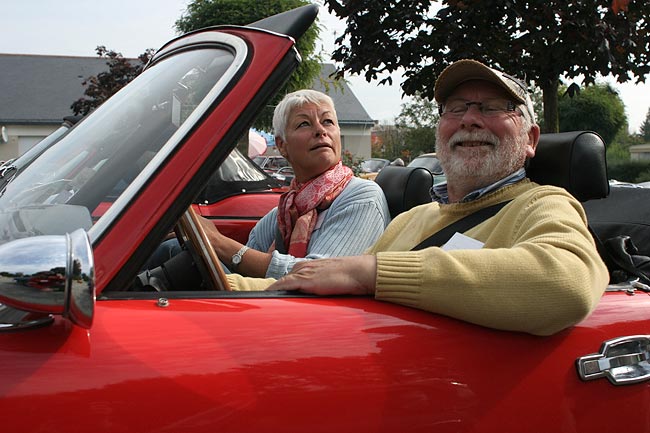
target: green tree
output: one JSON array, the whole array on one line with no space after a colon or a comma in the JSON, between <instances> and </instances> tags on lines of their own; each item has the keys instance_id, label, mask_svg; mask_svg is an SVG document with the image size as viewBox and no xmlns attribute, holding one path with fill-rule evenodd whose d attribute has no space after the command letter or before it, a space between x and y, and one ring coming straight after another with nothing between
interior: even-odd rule
<instances>
[{"instance_id":1,"label":"green tree","mask_svg":"<svg viewBox=\"0 0 650 433\"><path fill-rule=\"evenodd\" d=\"M646 143L650 142L650 109L649 109L646 115L646 117L640 128L640 134L642 138Z\"/></svg>"},{"instance_id":2,"label":"green tree","mask_svg":"<svg viewBox=\"0 0 650 433\"><path fill-rule=\"evenodd\" d=\"M102 72L95 76L91 76L85 79L81 84L86 87L84 94L85 96L72 103L71 108L75 115L85 115L100 105L106 100L134 78L141 73L144 67L150 59L154 52L154 49L148 49L136 59L127 59L123 57L121 53L108 49L104 46L98 46L96 50L98 57L107 59L108 71Z\"/></svg>"},{"instance_id":3,"label":"green tree","mask_svg":"<svg viewBox=\"0 0 650 433\"><path fill-rule=\"evenodd\" d=\"M611 144L621 129L627 125L627 119L624 105L617 91L608 84L595 84L582 89L579 93L570 98L561 88L558 106L560 132L561 131L591 130L599 133L607 145Z\"/></svg>"},{"instance_id":4,"label":"green tree","mask_svg":"<svg viewBox=\"0 0 650 433\"><path fill-rule=\"evenodd\" d=\"M405 147L405 140L401 129L394 125L380 124L375 130L376 139L371 144L371 156L375 158L383 158L392 160L398 157L404 157L402 151Z\"/></svg>"},{"instance_id":5,"label":"green tree","mask_svg":"<svg viewBox=\"0 0 650 433\"><path fill-rule=\"evenodd\" d=\"M312 3L306 0L193 0L187 6L186 10L181 17L176 21L175 26L178 32L185 33L205 27L227 24L234 25L246 25L275 14ZM312 87L315 80L319 77L322 60L320 54L316 52L316 42L321 29L316 21L297 42L297 48L301 55L303 60L284 86L261 114L256 122L256 126L262 129L270 129L273 110L274 107L285 94L299 89Z\"/></svg>"},{"instance_id":6,"label":"green tree","mask_svg":"<svg viewBox=\"0 0 650 433\"><path fill-rule=\"evenodd\" d=\"M435 138L436 128L439 118L437 105L429 99L416 94L411 100L401 105L401 110L394 122L399 129L404 141L404 150L408 151L409 155L414 156L424 153L435 151Z\"/></svg>"},{"instance_id":7,"label":"green tree","mask_svg":"<svg viewBox=\"0 0 650 433\"><path fill-rule=\"evenodd\" d=\"M336 39L337 48L333 54L334 61L340 62L339 73L363 74L368 81L381 78L380 83L391 83L391 77L384 75L403 68L405 78L401 89L410 96L418 92L429 98L433 97L435 79L446 66L460 58L473 58L535 82L543 91L545 132L558 131L557 101L561 75L570 78L584 75L586 84L592 84L598 75L606 76L612 74L620 82L627 82L633 74L638 82L643 82L650 69L650 2L643 0L620 1L604 0L446 0L434 2L427 0L325 0L330 10L339 17L346 20L346 31Z\"/></svg>"}]
</instances>

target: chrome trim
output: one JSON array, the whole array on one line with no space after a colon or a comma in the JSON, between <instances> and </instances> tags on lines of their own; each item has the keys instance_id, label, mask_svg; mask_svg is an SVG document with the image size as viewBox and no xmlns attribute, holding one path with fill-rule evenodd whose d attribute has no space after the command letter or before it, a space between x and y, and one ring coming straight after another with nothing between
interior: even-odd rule
<instances>
[{"instance_id":1,"label":"chrome trim","mask_svg":"<svg viewBox=\"0 0 650 433\"><path fill-rule=\"evenodd\" d=\"M68 235L68 243L69 247L67 269L68 294L67 307L63 315L68 318L74 323L84 328L89 329L92 325L94 313L95 297L95 286L94 263L92 248L87 233L80 229Z\"/></svg>"},{"instance_id":2,"label":"chrome trim","mask_svg":"<svg viewBox=\"0 0 650 433\"><path fill-rule=\"evenodd\" d=\"M28 237L0 245L0 303L20 310L29 312L62 315L81 327L90 328L93 320L95 297L94 266L91 246L86 232L81 228L70 234ZM37 318L41 325L43 319Z\"/></svg>"},{"instance_id":3,"label":"chrome trim","mask_svg":"<svg viewBox=\"0 0 650 433\"><path fill-rule=\"evenodd\" d=\"M227 45L235 50L234 60L229 68L188 117L173 134L142 171L131 183L93 227L88 232L92 243L95 243L114 221L116 218L137 195L155 173L159 171L164 162L176 149L179 143L191 130L229 84L245 63L248 56L248 47L245 41L238 37L223 33L214 33L220 37L208 42L217 45Z\"/></svg>"},{"instance_id":4,"label":"chrome trim","mask_svg":"<svg viewBox=\"0 0 650 433\"><path fill-rule=\"evenodd\" d=\"M606 377L613 385L623 385L634 384L650 380L650 335L638 335L634 336L627 336L605 341L601 346L599 353L582 356L575 361L579 377L586 381Z\"/></svg>"}]
</instances>

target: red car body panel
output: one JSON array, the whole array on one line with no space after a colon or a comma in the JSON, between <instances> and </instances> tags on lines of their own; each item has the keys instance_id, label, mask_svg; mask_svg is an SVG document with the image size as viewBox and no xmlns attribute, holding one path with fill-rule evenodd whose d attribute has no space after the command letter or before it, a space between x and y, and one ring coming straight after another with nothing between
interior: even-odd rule
<instances>
[{"instance_id":1,"label":"red car body panel","mask_svg":"<svg viewBox=\"0 0 650 433\"><path fill-rule=\"evenodd\" d=\"M276 432L333 431L380 432L413 431L429 432L578 431L619 431L625 419L625 431L641 432L650 430L650 418L646 409L650 403L650 384L618 388L603 380L581 382L573 365L576 358L597 351L601 341L636 329L629 325L648 318L642 313L650 310L650 296L610 293L604 298L593 316L574 328L546 338L491 330L451 319L364 298L293 299L170 299L168 307L159 307L155 300L98 301L95 325L89 333L60 320L52 327L0 336L1 378L2 412L17 419L39 420L30 431L109 432L181 431L186 432ZM617 406L616 416L611 416L611 405Z\"/></svg>"}]
</instances>

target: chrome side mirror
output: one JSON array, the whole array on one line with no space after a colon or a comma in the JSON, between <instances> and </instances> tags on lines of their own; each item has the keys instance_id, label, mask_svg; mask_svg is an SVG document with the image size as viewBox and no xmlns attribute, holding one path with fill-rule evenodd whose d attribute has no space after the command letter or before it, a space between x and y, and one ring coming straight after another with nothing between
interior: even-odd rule
<instances>
[{"instance_id":1,"label":"chrome side mirror","mask_svg":"<svg viewBox=\"0 0 650 433\"><path fill-rule=\"evenodd\" d=\"M69 234L50 236L39 236L20 239L0 245L0 303L21 310L30 312L62 315L77 325L87 329L91 327L94 313L95 295L95 287L94 264L91 245L87 233L81 228Z\"/></svg>"}]
</instances>

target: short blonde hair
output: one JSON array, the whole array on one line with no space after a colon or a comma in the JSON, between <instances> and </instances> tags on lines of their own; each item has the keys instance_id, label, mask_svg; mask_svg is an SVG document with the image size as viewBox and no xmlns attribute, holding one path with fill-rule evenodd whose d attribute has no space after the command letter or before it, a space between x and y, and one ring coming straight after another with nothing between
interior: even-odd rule
<instances>
[{"instance_id":1,"label":"short blonde hair","mask_svg":"<svg viewBox=\"0 0 650 433\"><path fill-rule=\"evenodd\" d=\"M302 106L309 103L320 105L327 104L334 108L333 100L329 96L322 92L310 89L302 89L286 95L275 108L273 118L273 123L274 135L285 141L286 137L286 128L289 115L294 108Z\"/></svg>"}]
</instances>

